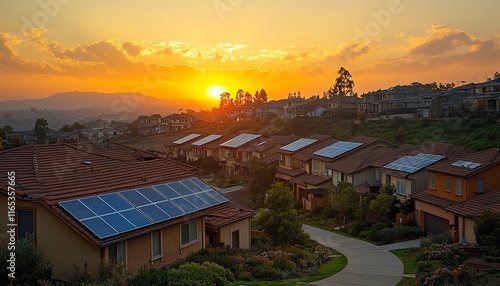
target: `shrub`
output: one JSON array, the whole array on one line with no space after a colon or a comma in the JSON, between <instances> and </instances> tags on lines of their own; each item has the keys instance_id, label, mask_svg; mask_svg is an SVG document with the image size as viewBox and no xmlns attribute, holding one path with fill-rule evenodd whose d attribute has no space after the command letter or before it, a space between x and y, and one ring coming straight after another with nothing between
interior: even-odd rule
<instances>
[{"instance_id":1,"label":"shrub","mask_svg":"<svg viewBox=\"0 0 500 286\"><path fill-rule=\"evenodd\" d=\"M476 236L476 240L479 245L483 247L488 246L487 254L495 256L500 256L500 213L494 212L487 210L477 217L475 219L474 231Z\"/></svg>"},{"instance_id":2,"label":"shrub","mask_svg":"<svg viewBox=\"0 0 500 286\"><path fill-rule=\"evenodd\" d=\"M333 218L335 218L337 216L337 212L336 211L333 207L329 206L328 206L324 208L323 211L322 215L324 219Z\"/></svg>"},{"instance_id":3,"label":"shrub","mask_svg":"<svg viewBox=\"0 0 500 286\"><path fill-rule=\"evenodd\" d=\"M326 208L322 206L317 206L311 209L311 214L314 216L318 216L323 213L322 212Z\"/></svg>"},{"instance_id":4,"label":"shrub","mask_svg":"<svg viewBox=\"0 0 500 286\"><path fill-rule=\"evenodd\" d=\"M485 260L486 262L495 263L500 263L500 257L495 256L491 256L487 255L486 257L485 255Z\"/></svg>"},{"instance_id":5,"label":"shrub","mask_svg":"<svg viewBox=\"0 0 500 286\"><path fill-rule=\"evenodd\" d=\"M50 280L53 273L51 264L41 249L36 246L31 237L26 237L18 240L15 246L15 256L16 260L14 285L37 285L38 281ZM9 265L6 258L9 257L11 250L7 249L9 244L5 243L0 246L0 257L2 257L0 264L1 267L0 272L0 283L5 285L9 284L8 272L10 273L7 268Z\"/></svg>"},{"instance_id":6,"label":"shrub","mask_svg":"<svg viewBox=\"0 0 500 286\"><path fill-rule=\"evenodd\" d=\"M169 270L168 275L167 284L175 286L188 285L205 286L220 285L224 286L229 285L231 281L234 281L234 277L230 270L223 267L215 263L209 262L203 262L201 265L197 263L189 262L182 265L177 269L173 269Z\"/></svg>"},{"instance_id":7,"label":"shrub","mask_svg":"<svg viewBox=\"0 0 500 286\"><path fill-rule=\"evenodd\" d=\"M454 242L453 238L449 232L444 232L444 233L437 235L430 234L426 237L421 238L420 245L420 247L427 247L433 244L449 244Z\"/></svg>"},{"instance_id":8,"label":"shrub","mask_svg":"<svg viewBox=\"0 0 500 286\"><path fill-rule=\"evenodd\" d=\"M459 244L432 244L424 249L423 254L424 252L424 259L428 261L433 261L431 260L439 261L447 266L452 266L460 264L467 259L466 253L461 249Z\"/></svg>"},{"instance_id":9,"label":"shrub","mask_svg":"<svg viewBox=\"0 0 500 286\"><path fill-rule=\"evenodd\" d=\"M364 228L368 226L368 224L364 222L356 221L351 227L348 232L348 234L356 237L360 236L360 234L364 229Z\"/></svg>"}]
</instances>

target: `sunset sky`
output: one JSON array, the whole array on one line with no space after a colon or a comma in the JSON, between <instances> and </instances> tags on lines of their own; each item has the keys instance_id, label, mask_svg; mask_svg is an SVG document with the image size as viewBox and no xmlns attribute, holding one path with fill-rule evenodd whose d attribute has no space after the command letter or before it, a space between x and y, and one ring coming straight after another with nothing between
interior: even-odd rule
<instances>
[{"instance_id":1,"label":"sunset sky","mask_svg":"<svg viewBox=\"0 0 500 286\"><path fill-rule=\"evenodd\" d=\"M0 100L38 98L65 91L140 92L159 98L208 100L225 89L234 95L239 88L252 93L264 87L271 99L278 99L300 90L305 97L322 93L332 86L338 69L342 66L351 72L357 94L395 85L415 82L481 82L500 70L500 28L495 24L500 10L500 2L487 0L471 1L460 0L432 1L392 0L348 1L326 0L275 0L199 0L181 1L159 0L144 1L50 0L25 0L21 1L1 1L0 10ZM214 100L207 103L207 108L216 105Z\"/></svg>"}]
</instances>

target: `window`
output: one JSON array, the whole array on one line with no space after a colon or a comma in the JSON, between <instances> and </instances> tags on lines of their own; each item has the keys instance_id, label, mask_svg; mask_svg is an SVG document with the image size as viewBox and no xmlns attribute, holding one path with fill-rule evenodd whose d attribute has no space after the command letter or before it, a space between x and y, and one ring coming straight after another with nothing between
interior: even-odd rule
<instances>
[{"instance_id":1,"label":"window","mask_svg":"<svg viewBox=\"0 0 500 286\"><path fill-rule=\"evenodd\" d=\"M341 172L340 175L340 182L345 182L346 180L346 175L345 174Z\"/></svg>"},{"instance_id":2,"label":"window","mask_svg":"<svg viewBox=\"0 0 500 286\"><path fill-rule=\"evenodd\" d=\"M313 171L317 172L318 170L318 160L313 159L312 161L313 163Z\"/></svg>"},{"instance_id":3,"label":"window","mask_svg":"<svg viewBox=\"0 0 500 286\"><path fill-rule=\"evenodd\" d=\"M485 183L484 179L476 179L476 191L477 193L481 193L485 191Z\"/></svg>"},{"instance_id":4,"label":"window","mask_svg":"<svg viewBox=\"0 0 500 286\"><path fill-rule=\"evenodd\" d=\"M18 234L18 238L31 237L35 238L35 231L34 233L35 228L34 211L32 210L17 210L17 214Z\"/></svg>"},{"instance_id":5,"label":"window","mask_svg":"<svg viewBox=\"0 0 500 286\"><path fill-rule=\"evenodd\" d=\"M197 240L197 225L196 221L194 221L181 225L181 244L183 245L194 241Z\"/></svg>"},{"instance_id":6,"label":"window","mask_svg":"<svg viewBox=\"0 0 500 286\"><path fill-rule=\"evenodd\" d=\"M326 163L324 162L322 162L322 175L327 175Z\"/></svg>"},{"instance_id":7,"label":"window","mask_svg":"<svg viewBox=\"0 0 500 286\"><path fill-rule=\"evenodd\" d=\"M232 242L231 244L232 248L239 248L240 246L239 230L237 230L232 232Z\"/></svg>"},{"instance_id":8,"label":"window","mask_svg":"<svg viewBox=\"0 0 500 286\"><path fill-rule=\"evenodd\" d=\"M286 155L285 157L287 166L291 166L292 165L291 162L291 155Z\"/></svg>"},{"instance_id":9,"label":"window","mask_svg":"<svg viewBox=\"0 0 500 286\"><path fill-rule=\"evenodd\" d=\"M284 161L283 154L279 154L279 163L280 165L284 165Z\"/></svg>"},{"instance_id":10,"label":"window","mask_svg":"<svg viewBox=\"0 0 500 286\"><path fill-rule=\"evenodd\" d=\"M158 257L162 255L161 242L161 230L156 230L158 231L153 231L151 235L152 235L152 258Z\"/></svg>"},{"instance_id":11,"label":"window","mask_svg":"<svg viewBox=\"0 0 500 286\"><path fill-rule=\"evenodd\" d=\"M391 183L391 176L390 175L386 175L385 178L385 183Z\"/></svg>"},{"instance_id":12,"label":"window","mask_svg":"<svg viewBox=\"0 0 500 286\"><path fill-rule=\"evenodd\" d=\"M108 247L108 258L111 263L124 263L126 258L126 251L125 242L118 242L120 243L113 244L109 246Z\"/></svg>"},{"instance_id":13,"label":"window","mask_svg":"<svg viewBox=\"0 0 500 286\"><path fill-rule=\"evenodd\" d=\"M375 180L380 181L381 177L380 171L381 170L377 169L375 171Z\"/></svg>"},{"instance_id":14,"label":"window","mask_svg":"<svg viewBox=\"0 0 500 286\"><path fill-rule=\"evenodd\" d=\"M200 155L200 150L196 148L194 148L194 155Z\"/></svg>"},{"instance_id":15,"label":"window","mask_svg":"<svg viewBox=\"0 0 500 286\"><path fill-rule=\"evenodd\" d=\"M435 180L436 182L435 174L431 173L431 180L430 187L431 189L435 189Z\"/></svg>"},{"instance_id":16,"label":"window","mask_svg":"<svg viewBox=\"0 0 500 286\"><path fill-rule=\"evenodd\" d=\"M398 178L397 183L397 193L401 195L406 195L406 181L404 180L399 180Z\"/></svg>"},{"instance_id":17,"label":"window","mask_svg":"<svg viewBox=\"0 0 500 286\"><path fill-rule=\"evenodd\" d=\"M446 176L446 189L445 187L446 192L450 192L451 189L450 184L450 176Z\"/></svg>"},{"instance_id":18,"label":"window","mask_svg":"<svg viewBox=\"0 0 500 286\"><path fill-rule=\"evenodd\" d=\"M460 178L456 178L455 193L456 195L460 196L461 194L461 180Z\"/></svg>"}]
</instances>

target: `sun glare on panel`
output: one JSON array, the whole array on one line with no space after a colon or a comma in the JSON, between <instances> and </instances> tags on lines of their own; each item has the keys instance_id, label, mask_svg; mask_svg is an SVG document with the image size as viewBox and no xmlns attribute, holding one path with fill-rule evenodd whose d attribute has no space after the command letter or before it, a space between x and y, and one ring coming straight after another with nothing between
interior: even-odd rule
<instances>
[{"instance_id":1,"label":"sun glare on panel","mask_svg":"<svg viewBox=\"0 0 500 286\"><path fill-rule=\"evenodd\" d=\"M227 91L223 86L219 85L210 85L206 90L206 95L212 99L218 99L220 98L220 94Z\"/></svg>"}]
</instances>

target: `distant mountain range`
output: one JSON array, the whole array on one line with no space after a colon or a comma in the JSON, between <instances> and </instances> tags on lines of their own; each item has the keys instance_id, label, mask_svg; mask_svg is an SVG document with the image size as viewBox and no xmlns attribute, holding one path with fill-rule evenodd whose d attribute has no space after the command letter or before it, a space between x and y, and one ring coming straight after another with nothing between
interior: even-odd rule
<instances>
[{"instance_id":1,"label":"distant mountain range","mask_svg":"<svg viewBox=\"0 0 500 286\"><path fill-rule=\"evenodd\" d=\"M90 109L97 111L101 111L106 114L120 113L124 112L136 114L150 114L157 113L164 115L177 112L181 109L185 110L190 109L197 111L201 109L209 109L206 101L196 100L169 100L159 99L141 94L123 93L113 93L83 92L76 91L68 92L58 93L48 97L39 99L30 99L18 100L0 101L0 111L17 110L28 110L32 108L41 109L61 110Z\"/></svg>"}]
</instances>

